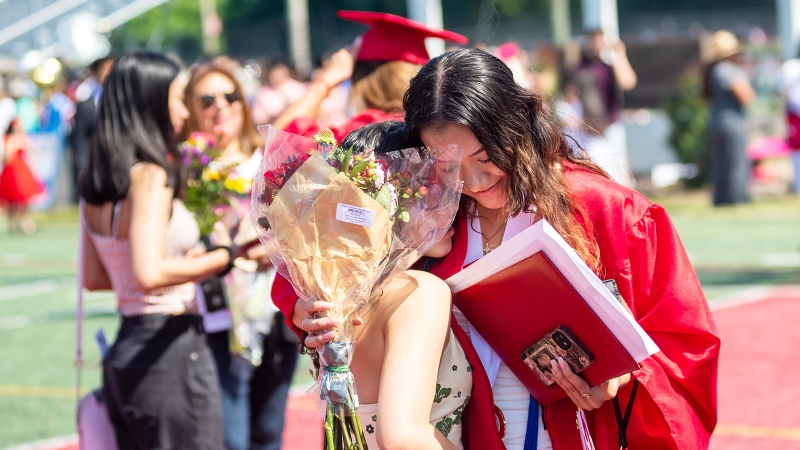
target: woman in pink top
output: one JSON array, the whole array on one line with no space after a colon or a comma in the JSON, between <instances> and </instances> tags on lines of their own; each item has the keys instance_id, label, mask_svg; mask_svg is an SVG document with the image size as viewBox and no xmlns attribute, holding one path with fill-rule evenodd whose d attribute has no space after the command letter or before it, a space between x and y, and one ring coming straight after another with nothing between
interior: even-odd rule
<instances>
[{"instance_id":1,"label":"woman in pink top","mask_svg":"<svg viewBox=\"0 0 800 450\"><path fill-rule=\"evenodd\" d=\"M117 339L103 361L103 393L121 450L164 448L222 449L220 394L215 367L196 308L196 282L214 274L226 272L239 252L223 235L218 242L229 245L207 251L198 246L199 233L196 221L179 199L184 187L175 137L188 114L183 101L183 86L178 65L161 54L146 52L131 52L117 60L104 85L93 141L89 151L87 165L79 180L80 195L85 202L86 233L89 238L85 259L86 287L90 289L114 289L122 319Z\"/></svg>"}]
</instances>

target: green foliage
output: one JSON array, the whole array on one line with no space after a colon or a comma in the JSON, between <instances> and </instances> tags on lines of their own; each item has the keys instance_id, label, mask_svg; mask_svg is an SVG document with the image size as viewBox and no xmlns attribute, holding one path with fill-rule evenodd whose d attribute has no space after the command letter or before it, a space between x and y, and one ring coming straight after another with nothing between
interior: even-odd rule
<instances>
[{"instance_id":1,"label":"green foliage","mask_svg":"<svg viewBox=\"0 0 800 450\"><path fill-rule=\"evenodd\" d=\"M132 47L149 48L153 50L178 53L183 59L189 61L197 57L202 47L203 34L198 0L171 0L135 18L113 31L111 39L118 51L126 51ZM217 0L217 11L221 16L227 8L228 0Z\"/></svg>"},{"instance_id":2,"label":"green foliage","mask_svg":"<svg viewBox=\"0 0 800 450\"><path fill-rule=\"evenodd\" d=\"M664 103L664 108L670 118L672 129L669 138L669 142L679 161L686 164L695 164L699 170L699 175L693 179L687 180L687 186L698 187L704 184L707 178L708 164L707 126L709 114L709 106L701 94L701 80L699 74L693 73L684 76L679 81L676 92L667 96Z\"/></svg>"}]
</instances>

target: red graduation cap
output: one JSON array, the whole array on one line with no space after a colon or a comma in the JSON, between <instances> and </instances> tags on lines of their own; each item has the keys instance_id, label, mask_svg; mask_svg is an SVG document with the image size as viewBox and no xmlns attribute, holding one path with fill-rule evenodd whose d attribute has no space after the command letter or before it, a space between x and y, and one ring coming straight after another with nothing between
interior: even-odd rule
<instances>
[{"instance_id":1,"label":"red graduation cap","mask_svg":"<svg viewBox=\"0 0 800 450\"><path fill-rule=\"evenodd\" d=\"M417 64L424 64L430 59L425 44L425 38L433 37L464 44L468 42L467 38L459 34L449 31L432 29L420 23L393 14L361 11L337 11L337 16L342 19L367 24L371 28L362 35L362 44L356 60L405 61Z\"/></svg>"}]
</instances>

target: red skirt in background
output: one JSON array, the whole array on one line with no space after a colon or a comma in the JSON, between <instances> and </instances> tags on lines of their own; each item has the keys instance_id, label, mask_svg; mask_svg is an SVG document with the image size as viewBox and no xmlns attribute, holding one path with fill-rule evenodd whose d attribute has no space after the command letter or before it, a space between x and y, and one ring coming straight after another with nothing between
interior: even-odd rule
<instances>
[{"instance_id":1,"label":"red skirt in background","mask_svg":"<svg viewBox=\"0 0 800 450\"><path fill-rule=\"evenodd\" d=\"M44 192L42 184L34 174L26 160L25 154L23 150L19 150L12 155L7 161L5 166L0 174L0 203L25 204L33 197Z\"/></svg>"},{"instance_id":2,"label":"red skirt in background","mask_svg":"<svg viewBox=\"0 0 800 450\"><path fill-rule=\"evenodd\" d=\"M786 114L787 122L787 143L791 149L796 151L800 149L800 116L794 113L787 110Z\"/></svg>"}]
</instances>

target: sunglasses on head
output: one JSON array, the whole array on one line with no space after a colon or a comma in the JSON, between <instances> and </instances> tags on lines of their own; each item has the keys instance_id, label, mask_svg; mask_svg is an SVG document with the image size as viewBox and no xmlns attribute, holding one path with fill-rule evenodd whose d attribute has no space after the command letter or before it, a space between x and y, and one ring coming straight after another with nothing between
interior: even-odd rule
<instances>
[{"instance_id":1,"label":"sunglasses on head","mask_svg":"<svg viewBox=\"0 0 800 450\"><path fill-rule=\"evenodd\" d=\"M228 104L232 104L241 100L240 95L238 91L233 91L235 92L227 93L206 94L197 97L204 110L211 107L219 96L223 96Z\"/></svg>"}]
</instances>

